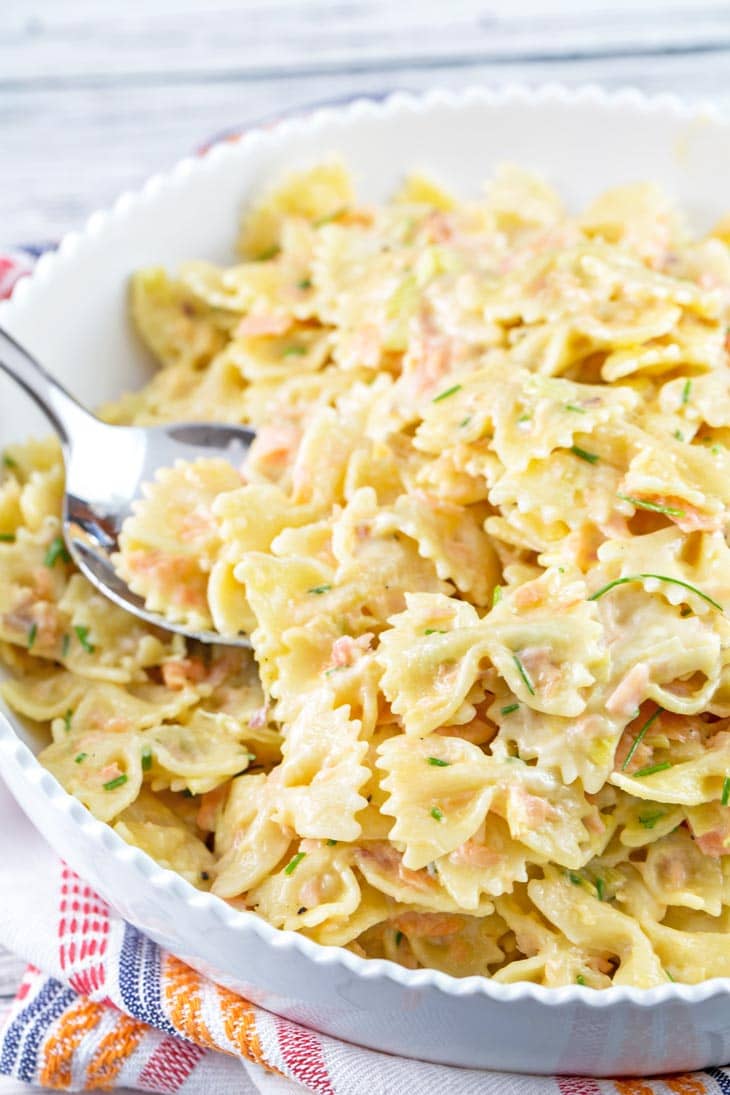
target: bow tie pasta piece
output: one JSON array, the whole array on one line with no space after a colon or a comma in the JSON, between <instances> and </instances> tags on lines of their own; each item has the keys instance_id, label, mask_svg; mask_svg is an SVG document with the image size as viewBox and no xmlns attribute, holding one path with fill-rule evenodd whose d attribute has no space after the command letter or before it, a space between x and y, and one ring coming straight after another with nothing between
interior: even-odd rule
<instances>
[{"instance_id":1,"label":"bow tie pasta piece","mask_svg":"<svg viewBox=\"0 0 730 1095\"><path fill-rule=\"evenodd\" d=\"M615 819L621 845L630 848L638 848L653 844L674 831L685 819L685 813L679 806L671 807L666 804L635 799L625 795L621 799L613 815Z\"/></svg>"},{"instance_id":2,"label":"bow tie pasta piece","mask_svg":"<svg viewBox=\"0 0 730 1095\"><path fill-rule=\"evenodd\" d=\"M662 506L684 532L690 533L697 530L711 532L723 528L727 522L730 499L730 453L723 447L714 452L702 446L688 445L670 438L654 439L645 434L629 466L621 488L622 494L645 503Z\"/></svg>"},{"instance_id":3,"label":"bow tie pasta piece","mask_svg":"<svg viewBox=\"0 0 730 1095\"><path fill-rule=\"evenodd\" d=\"M394 899L402 906L420 911L456 913L461 911L460 906L441 884L435 864L416 871L406 867L398 850L387 841L369 841L357 847L353 853L353 861L358 870L375 889ZM491 914L494 909L493 902L482 897L475 911L475 915L484 916Z\"/></svg>"},{"instance_id":4,"label":"bow tie pasta piece","mask_svg":"<svg viewBox=\"0 0 730 1095\"><path fill-rule=\"evenodd\" d=\"M478 626L479 636L483 636L484 648L493 664L519 701L541 712L568 717L580 716L587 706L584 691L604 677L607 663L603 632L596 606L585 600L584 582L551 567L539 578L507 592Z\"/></svg>"},{"instance_id":5,"label":"bow tie pasta piece","mask_svg":"<svg viewBox=\"0 0 730 1095\"><path fill-rule=\"evenodd\" d=\"M543 863L540 855L512 838L507 823L497 814L489 814L473 835L448 854L435 859L435 866L441 885L459 907L469 911L479 909L483 896L496 897L513 891L514 885L528 881L528 864Z\"/></svg>"},{"instance_id":6,"label":"bow tie pasta piece","mask_svg":"<svg viewBox=\"0 0 730 1095\"><path fill-rule=\"evenodd\" d=\"M578 782L566 788L555 776L517 761L503 764L492 760L499 774L499 788L495 796L493 809L506 820L512 837L532 851L539 861L546 860L574 870L581 867L602 851L611 834L611 826L605 822L597 806L589 802Z\"/></svg>"},{"instance_id":7,"label":"bow tie pasta piece","mask_svg":"<svg viewBox=\"0 0 730 1095\"><path fill-rule=\"evenodd\" d=\"M376 659L383 669L381 687L395 715L401 716L406 735L423 735L449 723L463 704L480 671L480 664L487 654L478 616L472 605L438 594L406 593L406 611L390 618L390 628L382 633Z\"/></svg>"},{"instance_id":8,"label":"bow tie pasta piece","mask_svg":"<svg viewBox=\"0 0 730 1095\"><path fill-rule=\"evenodd\" d=\"M218 858L214 872L212 891L224 899L235 898L259 884L273 871L286 854L292 839L292 833L272 820L272 799L265 774L241 775L232 781L228 795L217 822L215 833L215 853Z\"/></svg>"},{"instance_id":9,"label":"bow tie pasta piece","mask_svg":"<svg viewBox=\"0 0 730 1095\"><path fill-rule=\"evenodd\" d=\"M142 785L142 751L144 736L133 730L119 732L91 730L70 734L46 747L39 755L41 762L68 792L81 801L99 821L109 822L135 801Z\"/></svg>"},{"instance_id":10,"label":"bow tie pasta piece","mask_svg":"<svg viewBox=\"0 0 730 1095\"><path fill-rule=\"evenodd\" d=\"M237 720L225 715L195 710L187 722L165 724L154 728L145 734L145 742L151 755L151 782L153 789L168 787L175 791L188 790L194 794L203 794L212 790L227 779L246 770L254 757L242 740L247 733Z\"/></svg>"},{"instance_id":11,"label":"bow tie pasta piece","mask_svg":"<svg viewBox=\"0 0 730 1095\"><path fill-rule=\"evenodd\" d=\"M440 580L450 581L473 602L481 606L487 605L499 577L500 567L496 552L483 528L485 513L483 507L462 507L420 493L416 495L401 495L391 509L393 532L399 530L416 542L421 556L432 561ZM388 524L388 516L383 512L383 521Z\"/></svg>"},{"instance_id":12,"label":"bow tie pasta piece","mask_svg":"<svg viewBox=\"0 0 730 1095\"><path fill-rule=\"evenodd\" d=\"M60 654L66 620L58 605L68 582L68 566L60 558L56 566L48 567L45 563L51 545L60 534L59 525L55 520L49 519L46 526L36 533L30 533L22 526L9 540L0 542L0 638L30 649L42 657L55 658Z\"/></svg>"},{"instance_id":13,"label":"bow tie pasta piece","mask_svg":"<svg viewBox=\"0 0 730 1095\"><path fill-rule=\"evenodd\" d=\"M167 659L182 656L185 650L183 636L158 633L96 592L93 586L79 574L73 574L57 607L70 623L59 640L61 662L69 669L85 678L121 683L146 680L144 670L162 665Z\"/></svg>"},{"instance_id":14,"label":"bow tie pasta piece","mask_svg":"<svg viewBox=\"0 0 730 1095\"><path fill-rule=\"evenodd\" d=\"M559 551L566 553L571 549L579 565L587 570L594 560L596 538L599 543L610 529L622 476L618 469L599 459L598 454L581 448L582 457L568 450L553 453L549 460L535 461L523 472L507 470L497 476L489 492L489 501L501 516L489 516L485 523L486 530L491 536L538 552Z\"/></svg>"},{"instance_id":15,"label":"bow tie pasta piece","mask_svg":"<svg viewBox=\"0 0 730 1095\"><path fill-rule=\"evenodd\" d=\"M725 778L730 769L730 736L726 731L717 734L704 751L694 759L673 763L669 760L661 760L631 774L615 770L610 779L611 784L638 798L660 803L690 806L697 806L721 797Z\"/></svg>"},{"instance_id":16,"label":"bow tie pasta piece","mask_svg":"<svg viewBox=\"0 0 730 1095\"><path fill-rule=\"evenodd\" d=\"M492 754L503 760L515 755L524 761L536 760L538 768L548 771L559 771L564 783L570 784L579 778L588 793L596 793L603 787L614 766L614 754L625 725L625 718L608 715L604 710L602 694L577 718L562 718L534 710L526 704L516 702L508 690L501 688L486 711L490 720L500 727L490 746Z\"/></svg>"},{"instance_id":17,"label":"bow tie pasta piece","mask_svg":"<svg viewBox=\"0 0 730 1095\"><path fill-rule=\"evenodd\" d=\"M456 914L440 913L404 912L392 920L393 928L383 927L383 933L388 932L392 941L391 946L401 954L388 954L384 956L402 960L402 952L408 949L416 960L417 966L436 969L455 977L480 975L489 977L490 969L500 964L506 957L499 941L508 931L503 920L497 915L473 917ZM394 947L395 933L399 933L398 947Z\"/></svg>"},{"instance_id":18,"label":"bow tie pasta piece","mask_svg":"<svg viewBox=\"0 0 730 1095\"><path fill-rule=\"evenodd\" d=\"M684 217L670 199L655 183L639 182L609 188L591 202L579 218L579 223L586 236L598 238L612 244L620 244L629 251L635 252L652 266L663 261L670 249L679 248L689 243L689 231Z\"/></svg>"},{"instance_id":19,"label":"bow tie pasta piece","mask_svg":"<svg viewBox=\"0 0 730 1095\"><path fill-rule=\"evenodd\" d=\"M514 935L518 954L528 956L523 958L514 958L493 974L493 979L501 983L510 984L526 980L547 986L564 985L579 983L595 988L606 988L612 983L605 971L612 970L607 955L598 948L586 948L574 945L546 922L529 899L525 887L519 886L512 895L499 897L495 903L498 912Z\"/></svg>"},{"instance_id":20,"label":"bow tie pasta piece","mask_svg":"<svg viewBox=\"0 0 730 1095\"><path fill-rule=\"evenodd\" d=\"M730 379L721 359L711 365L713 371L692 378L680 377L670 380L661 387L658 397L659 410L668 418L675 415L682 439L689 441L703 423L718 429L726 428L730 420ZM724 340L718 350L718 359L725 349Z\"/></svg>"},{"instance_id":21,"label":"bow tie pasta piece","mask_svg":"<svg viewBox=\"0 0 730 1095\"><path fill-rule=\"evenodd\" d=\"M716 931L699 930L687 931L675 928L648 919L642 925L643 931L650 939L655 952L665 969L671 973L673 980L689 984L695 984L707 979L730 976L730 953L726 928Z\"/></svg>"},{"instance_id":22,"label":"bow tie pasta piece","mask_svg":"<svg viewBox=\"0 0 730 1095\"><path fill-rule=\"evenodd\" d=\"M170 279L163 269L154 267L136 272L131 279L130 310L136 329L149 349L164 367L182 366L199 368L207 365L226 343L226 324L220 320L220 315L194 296L182 282Z\"/></svg>"},{"instance_id":23,"label":"bow tie pasta piece","mask_svg":"<svg viewBox=\"0 0 730 1095\"><path fill-rule=\"evenodd\" d=\"M97 681L90 684L86 682L80 702L64 710L64 732L126 732L132 730L145 730L158 726L164 721L179 719L197 703L198 696L194 689L169 690L163 686L149 683L131 684L125 687L104 681ZM57 737L64 737L59 727Z\"/></svg>"},{"instance_id":24,"label":"bow tie pasta piece","mask_svg":"<svg viewBox=\"0 0 730 1095\"><path fill-rule=\"evenodd\" d=\"M641 875L647 887L658 902L670 906L681 906L705 911L712 916L718 916L722 910L724 891L723 871L719 859L703 854L685 828L680 828L650 844L645 861L635 863L635 868Z\"/></svg>"},{"instance_id":25,"label":"bow tie pasta piece","mask_svg":"<svg viewBox=\"0 0 730 1095\"><path fill-rule=\"evenodd\" d=\"M315 519L317 509L311 505L294 505L279 485L268 483L255 483L225 492L217 497L212 508L222 546L211 569L207 587L207 597L214 625L222 634L232 635L241 632L250 632L256 627L256 620L246 594L245 584L237 579L235 573L236 567L246 553L254 551L268 551L273 541L284 529L307 524Z\"/></svg>"},{"instance_id":26,"label":"bow tie pasta piece","mask_svg":"<svg viewBox=\"0 0 730 1095\"><path fill-rule=\"evenodd\" d=\"M713 325L694 315L684 313L673 328L663 336L640 345L634 345L614 350L607 355L601 369L601 377L610 383L633 377L654 378L663 374L673 373L680 367L702 372L724 368L724 325L719 322ZM679 412L685 410L685 391L686 377L668 381L664 388L672 392L669 402L672 410ZM690 391L698 379L706 378L699 378L690 382Z\"/></svg>"},{"instance_id":27,"label":"bow tie pasta piece","mask_svg":"<svg viewBox=\"0 0 730 1095\"><path fill-rule=\"evenodd\" d=\"M688 606L696 616L709 616L713 625L717 627L724 603L730 598L730 551L721 533L697 533L689 536L674 527L643 535L607 541L597 549L598 563L591 584L591 599L596 600L609 596L613 601L624 593L634 593L642 587L657 598L662 598L674 606ZM614 584L619 587L614 593Z\"/></svg>"},{"instance_id":28,"label":"bow tie pasta piece","mask_svg":"<svg viewBox=\"0 0 730 1095\"><path fill-rule=\"evenodd\" d=\"M361 725L358 720L352 720L346 707L334 708L334 694L324 687L307 698L294 721L286 727L282 750L282 761L269 783L279 788L277 804L272 815L273 819L303 837L347 841L357 840L362 831L355 815L368 804L361 792L371 773L363 762L368 750L367 742L360 739Z\"/></svg>"},{"instance_id":29,"label":"bow tie pasta piece","mask_svg":"<svg viewBox=\"0 0 730 1095\"><path fill-rule=\"evenodd\" d=\"M460 739L442 736L417 739L398 734L379 746L377 766L386 773L380 784L389 795L380 811L397 819L390 833L390 840L404 846L403 865L411 870L418 871L432 861L459 848L478 830L490 808L500 770L478 747Z\"/></svg>"},{"instance_id":30,"label":"bow tie pasta piece","mask_svg":"<svg viewBox=\"0 0 730 1095\"><path fill-rule=\"evenodd\" d=\"M313 841L302 841L287 864L247 893L246 905L274 925L288 930L311 929L321 925L326 930L327 924L341 924L343 920L355 914L360 902L360 886L351 865L352 853L348 848L333 847Z\"/></svg>"},{"instance_id":31,"label":"bow tie pasta piece","mask_svg":"<svg viewBox=\"0 0 730 1095\"><path fill-rule=\"evenodd\" d=\"M215 858L193 827L161 801L158 797L144 788L137 799L119 815L114 825L115 830L124 840L145 852L164 868L175 870L194 885L206 890Z\"/></svg>"},{"instance_id":32,"label":"bow tie pasta piece","mask_svg":"<svg viewBox=\"0 0 730 1095\"><path fill-rule=\"evenodd\" d=\"M365 945L368 931L389 918L396 909L396 904L391 898L369 885L361 875L355 875L360 892L360 899L356 909L351 914L340 917L330 916L325 920L311 928L302 927L303 934L317 942L327 946L345 946L353 942L353 949L357 954L370 953Z\"/></svg>"},{"instance_id":33,"label":"bow tie pasta piece","mask_svg":"<svg viewBox=\"0 0 730 1095\"><path fill-rule=\"evenodd\" d=\"M217 524L212 512L213 503L220 493L240 487L241 475L225 460L207 459L188 463L178 462L175 467L159 470L154 483L145 485L142 499L134 503L133 514L124 523L119 539L119 551L114 560L117 569L133 591L144 598L147 609L193 628L205 628L211 625L207 596L208 575L220 548Z\"/></svg>"},{"instance_id":34,"label":"bow tie pasta piece","mask_svg":"<svg viewBox=\"0 0 730 1095\"><path fill-rule=\"evenodd\" d=\"M685 715L703 712L711 703L720 683L723 639L728 627L723 621L719 634L715 621L706 617L683 616L678 609L644 591L640 584L628 583L616 591L609 606L602 610L609 653L610 675L603 697L607 714L625 726L634 719L646 699L651 699L663 709Z\"/></svg>"},{"instance_id":35,"label":"bow tie pasta piece","mask_svg":"<svg viewBox=\"0 0 730 1095\"><path fill-rule=\"evenodd\" d=\"M576 946L605 951L619 961L612 982L618 985L627 984L645 988L666 983L667 978L649 940L635 920L592 895L586 887L574 884L565 876L552 869L546 869L544 880L535 879L528 884L529 896L545 918Z\"/></svg>"},{"instance_id":36,"label":"bow tie pasta piece","mask_svg":"<svg viewBox=\"0 0 730 1095\"><path fill-rule=\"evenodd\" d=\"M306 170L291 173L280 183L251 206L242 221L238 243L239 253L260 260L270 256L270 252L276 253L281 242L281 235L287 223L297 218L316 225L334 216L353 205L355 198L351 177L341 162L333 157Z\"/></svg>"},{"instance_id":37,"label":"bow tie pasta piece","mask_svg":"<svg viewBox=\"0 0 730 1095\"><path fill-rule=\"evenodd\" d=\"M54 667L47 667L41 662L41 668L34 673L5 680L0 683L0 694L14 711L36 722L45 722L71 714L88 687L87 681L65 670Z\"/></svg>"}]
</instances>

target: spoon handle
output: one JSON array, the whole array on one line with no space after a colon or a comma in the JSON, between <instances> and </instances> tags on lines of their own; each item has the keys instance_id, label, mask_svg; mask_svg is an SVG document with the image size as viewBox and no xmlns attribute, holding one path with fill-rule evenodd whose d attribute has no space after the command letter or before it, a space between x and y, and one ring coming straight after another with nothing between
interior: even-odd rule
<instances>
[{"instance_id":1,"label":"spoon handle","mask_svg":"<svg viewBox=\"0 0 730 1095\"><path fill-rule=\"evenodd\" d=\"M47 417L59 436L64 446L68 446L71 438L78 429L98 421L87 411L4 329L0 327L0 368L19 384L34 400Z\"/></svg>"}]
</instances>

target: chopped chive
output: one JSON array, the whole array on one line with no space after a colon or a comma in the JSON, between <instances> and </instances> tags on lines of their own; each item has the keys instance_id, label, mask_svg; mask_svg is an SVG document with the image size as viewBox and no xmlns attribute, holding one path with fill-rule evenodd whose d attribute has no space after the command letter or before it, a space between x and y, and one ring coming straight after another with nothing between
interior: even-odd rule
<instances>
[{"instance_id":1,"label":"chopped chive","mask_svg":"<svg viewBox=\"0 0 730 1095\"><path fill-rule=\"evenodd\" d=\"M664 811L658 811L653 814L639 815L638 820L642 827L649 830L653 829L658 821L666 815Z\"/></svg>"},{"instance_id":2,"label":"chopped chive","mask_svg":"<svg viewBox=\"0 0 730 1095\"><path fill-rule=\"evenodd\" d=\"M128 775L123 773L103 784L103 789L106 791L112 791L126 784L128 780Z\"/></svg>"},{"instance_id":3,"label":"chopped chive","mask_svg":"<svg viewBox=\"0 0 730 1095\"><path fill-rule=\"evenodd\" d=\"M270 247L256 256L256 261L267 261L276 257L280 251L280 247L275 244Z\"/></svg>"},{"instance_id":4,"label":"chopped chive","mask_svg":"<svg viewBox=\"0 0 730 1095\"><path fill-rule=\"evenodd\" d=\"M568 875L570 882L574 885L583 885L584 880L583 877L575 872L569 871Z\"/></svg>"},{"instance_id":5,"label":"chopped chive","mask_svg":"<svg viewBox=\"0 0 730 1095\"><path fill-rule=\"evenodd\" d=\"M513 654L513 660L524 683L529 693L534 696L535 694L535 690L533 685L519 657L515 654Z\"/></svg>"},{"instance_id":6,"label":"chopped chive","mask_svg":"<svg viewBox=\"0 0 730 1095\"><path fill-rule=\"evenodd\" d=\"M402 931L398 930L395 933L395 939L394 939L396 947L399 947L404 937Z\"/></svg>"},{"instance_id":7,"label":"chopped chive","mask_svg":"<svg viewBox=\"0 0 730 1095\"><path fill-rule=\"evenodd\" d=\"M337 840L330 838L326 841L327 846L336 846L338 842Z\"/></svg>"},{"instance_id":8,"label":"chopped chive","mask_svg":"<svg viewBox=\"0 0 730 1095\"><path fill-rule=\"evenodd\" d=\"M424 631L424 635L428 636L434 634L445 634L447 633L444 629L429 628Z\"/></svg>"},{"instance_id":9,"label":"chopped chive","mask_svg":"<svg viewBox=\"0 0 730 1095\"><path fill-rule=\"evenodd\" d=\"M599 456L596 454L583 449L576 445L572 445L569 450L579 458L591 464L596 464L599 460Z\"/></svg>"},{"instance_id":10,"label":"chopped chive","mask_svg":"<svg viewBox=\"0 0 730 1095\"><path fill-rule=\"evenodd\" d=\"M576 983L581 986L585 986L585 979L583 975L582 974L578 974L577 976L576 974Z\"/></svg>"},{"instance_id":11,"label":"chopped chive","mask_svg":"<svg viewBox=\"0 0 730 1095\"><path fill-rule=\"evenodd\" d=\"M676 979L675 979L669 971L665 968L664 967L664 972L669 981L674 983Z\"/></svg>"},{"instance_id":12,"label":"chopped chive","mask_svg":"<svg viewBox=\"0 0 730 1095\"><path fill-rule=\"evenodd\" d=\"M0 542L14 543L16 539L15 534L11 533L0 533Z\"/></svg>"},{"instance_id":13,"label":"chopped chive","mask_svg":"<svg viewBox=\"0 0 730 1095\"><path fill-rule=\"evenodd\" d=\"M565 409L572 412L576 413L585 414L586 412L585 408L584 408L572 403L565 403Z\"/></svg>"},{"instance_id":14,"label":"chopped chive","mask_svg":"<svg viewBox=\"0 0 730 1095\"><path fill-rule=\"evenodd\" d=\"M59 535L54 538L49 545L45 557L44 562L45 566L52 568L59 559L65 563L71 562L71 557L67 549L63 538Z\"/></svg>"},{"instance_id":15,"label":"chopped chive","mask_svg":"<svg viewBox=\"0 0 730 1095\"><path fill-rule=\"evenodd\" d=\"M633 778L639 778L651 775L671 768L673 763L666 761L643 768L633 774Z\"/></svg>"},{"instance_id":16,"label":"chopped chive","mask_svg":"<svg viewBox=\"0 0 730 1095\"><path fill-rule=\"evenodd\" d=\"M306 355L308 351L307 347L299 345L291 345L284 350L282 355L283 357L296 356L301 356Z\"/></svg>"},{"instance_id":17,"label":"chopped chive","mask_svg":"<svg viewBox=\"0 0 730 1095\"><path fill-rule=\"evenodd\" d=\"M324 584L319 586L308 589L307 592L311 594L320 595L325 593L331 590L332 586L329 584Z\"/></svg>"},{"instance_id":18,"label":"chopped chive","mask_svg":"<svg viewBox=\"0 0 730 1095\"><path fill-rule=\"evenodd\" d=\"M438 821L442 821L444 817L443 813L438 807L434 806L430 811L431 817Z\"/></svg>"},{"instance_id":19,"label":"chopped chive","mask_svg":"<svg viewBox=\"0 0 730 1095\"><path fill-rule=\"evenodd\" d=\"M2 460L4 467L13 470L18 468L18 464L8 453L4 453Z\"/></svg>"},{"instance_id":20,"label":"chopped chive","mask_svg":"<svg viewBox=\"0 0 730 1095\"><path fill-rule=\"evenodd\" d=\"M325 677L328 677L335 673L343 670L348 667L344 666L335 666L328 669L324 673Z\"/></svg>"},{"instance_id":21,"label":"chopped chive","mask_svg":"<svg viewBox=\"0 0 730 1095\"><path fill-rule=\"evenodd\" d=\"M597 877L595 881L595 885L597 896L600 901L604 901L605 897L604 885L604 881L602 877Z\"/></svg>"},{"instance_id":22,"label":"chopped chive","mask_svg":"<svg viewBox=\"0 0 730 1095\"><path fill-rule=\"evenodd\" d=\"M63 658L66 658L69 652L70 642L70 636L68 633L64 633L62 640L61 652Z\"/></svg>"},{"instance_id":23,"label":"chopped chive","mask_svg":"<svg viewBox=\"0 0 730 1095\"><path fill-rule=\"evenodd\" d=\"M73 713L70 709L66 711L63 717L65 731L70 732Z\"/></svg>"},{"instance_id":24,"label":"chopped chive","mask_svg":"<svg viewBox=\"0 0 730 1095\"><path fill-rule=\"evenodd\" d=\"M432 766L439 767L443 767L450 766L450 762L441 759L436 757L430 756L427 759L427 763Z\"/></svg>"},{"instance_id":25,"label":"chopped chive","mask_svg":"<svg viewBox=\"0 0 730 1095\"><path fill-rule=\"evenodd\" d=\"M459 424L459 428L463 428L467 426L470 422L471 420L471 416L466 416Z\"/></svg>"},{"instance_id":26,"label":"chopped chive","mask_svg":"<svg viewBox=\"0 0 730 1095\"><path fill-rule=\"evenodd\" d=\"M527 414L522 414L517 420L518 424L532 420L531 419L531 415Z\"/></svg>"},{"instance_id":27,"label":"chopped chive","mask_svg":"<svg viewBox=\"0 0 730 1095\"><path fill-rule=\"evenodd\" d=\"M456 384L442 392L440 394L433 398L432 402L435 403L439 402L447 398L461 390L462 386L461 384Z\"/></svg>"},{"instance_id":28,"label":"chopped chive","mask_svg":"<svg viewBox=\"0 0 730 1095\"><path fill-rule=\"evenodd\" d=\"M291 875L299 864L305 857L306 853L302 852L297 852L292 858L284 869L285 875Z\"/></svg>"},{"instance_id":29,"label":"chopped chive","mask_svg":"<svg viewBox=\"0 0 730 1095\"><path fill-rule=\"evenodd\" d=\"M651 573L641 573L616 579L602 587L588 597L589 602L597 600L616 586L648 579L652 579L680 586L695 594L721 612L724 611L721 605L707 594L687 582L673 577Z\"/></svg>"},{"instance_id":30,"label":"chopped chive","mask_svg":"<svg viewBox=\"0 0 730 1095\"><path fill-rule=\"evenodd\" d=\"M493 590L492 597L492 607L494 607L501 601L502 597L502 589L500 585L496 585Z\"/></svg>"},{"instance_id":31,"label":"chopped chive","mask_svg":"<svg viewBox=\"0 0 730 1095\"><path fill-rule=\"evenodd\" d=\"M95 645L88 640L89 628L84 626L74 626L74 630L78 638L81 645L86 652L90 654L95 651Z\"/></svg>"},{"instance_id":32,"label":"chopped chive","mask_svg":"<svg viewBox=\"0 0 730 1095\"><path fill-rule=\"evenodd\" d=\"M625 771L633 756L644 737L648 729L663 711L662 707L658 707L653 713L645 722L640 729L631 746L622 766L622 771Z\"/></svg>"},{"instance_id":33,"label":"chopped chive","mask_svg":"<svg viewBox=\"0 0 730 1095\"><path fill-rule=\"evenodd\" d=\"M141 767L143 771L150 771L152 764L152 752L150 746L146 746L142 749L141 758Z\"/></svg>"},{"instance_id":34,"label":"chopped chive","mask_svg":"<svg viewBox=\"0 0 730 1095\"><path fill-rule=\"evenodd\" d=\"M332 222L344 214L347 210L347 206L341 206L329 213L318 218L312 222L313 227L318 228Z\"/></svg>"},{"instance_id":35,"label":"chopped chive","mask_svg":"<svg viewBox=\"0 0 730 1095\"><path fill-rule=\"evenodd\" d=\"M689 401L690 397L692 382L688 378L683 386L681 400L682 405L686 405Z\"/></svg>"},{"instance_id":36,"label":"chopped chive","mask_svg":"<svg viewBox=\"0 0 730 1095\"><path fill-rule=\"evenodd\" d=\"M75 756L74 761L76 764L80 764L88 758L88 753L82 752Z\"/></svg>"},{"instance_id":37,"label":"chopped chive","mask_svg":"<svg viewBox=\"0 0 730 1095\"><path fill-rule=\"evenodd\" d=\"M685 516L685 511L681 509L657 504L631 496L625 495L621 493L617 493L617 497L631 504L637 508L663 514L670 516L681 517Z\"/></svg>"},{"instance_id":38,"label":"chopped chive","mask_svg":"<svg viewBox=\"0 0 730 1095\"><path fill-rule=\"evenodd\" d=\"M309 277L300 279L297 283L297 287L302 290L308 290L312 285L312 281Z\"/></svg>"},{"instance_id":39,"label":"chopped chive","mask_svg":"<svg viewBox=\"0 0 730 1095\"><path fill-rule=\"evenodd\" d=\"M33 622L29 629L28 634L28 643L27 647L28 651L31 651L35 643L37 635L38 630L38 626L36 622Z\"/></svg>"},{"instance_id":40,"label":"chopped chive","mask_svg":"<svg viewBox=\"0 0 730 1095\"><path fill-rule=\"evenodd\" d=\"M682 433L681 430L677 429L676 428L673 435L675 439L681 442L685 441Z\"/></svg>"},{"instance_id":41,"label":"chopped chive","mask_svg":"<svg viewBox=\"0 0 730 1095\"><path fill-rule=\"evenodd\" d=\"M721 804L725 806L730 802L730 777L725 777L723 783L721 800Z\"/></svg>"},{"instance_id":42,"label":"chopped chive","mask_svg":"<svg viewBox=\"0 0 730 1095\"><path fill-rule=\"evenodd\" d=\"M519 709L520 704L516 702L505 706L501 708L501 715L508 715Z\"/></svg>"}]
</instances>

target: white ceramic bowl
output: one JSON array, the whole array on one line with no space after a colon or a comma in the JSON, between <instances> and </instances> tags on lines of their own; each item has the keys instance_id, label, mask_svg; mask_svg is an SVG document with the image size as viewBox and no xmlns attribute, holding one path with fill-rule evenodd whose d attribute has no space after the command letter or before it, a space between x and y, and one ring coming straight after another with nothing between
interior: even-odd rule
<instances>
[{"instance_id":1,"label":"white ceramic bowl","mask_svg":"<svg viewBox=\"0 0 730 1095\"><path fill-rule=\"evenodd\" d=\"M383 199L409 169L425 168L464 195L475 192L499 161L512 161L543 172L572 203L581 203L609 185L637 179L656 179L684 204L700 229L730 207L730 122L709 108L687 108L669 97L648 99L633 91L609 95L591 87L575 91L549 87L392 97L380 103L361 101L255 132L150 181L141 193L123 196L111 212L95 214L82 233L68 237L0 309L0 321L90 405L143 381L150 365L130 329L124 304L129 273L140 265L162 263L172 267L190 256L229 261L240 205L286 170L313 161L334 150L352 167L365 197ZM39 743L6 709L0 716L0 765L12 792L55 849L129 920L178 956L274 1012L354 1043L431 1061L534 1073L643 1074L695 1068L730 1060L730 979L644 990L616 988L600 993L576 986L550 990L526 984L505 987L477 977L459 980L431 971L409 971L383 960L364 961L341 949L321 947L293 933L276 931L253 915L236 912L214 896L203 894L125 843L69 796L33 757ZM26 398L0 378L0 444L47 429Z\"/></svg>"}]
</instances>

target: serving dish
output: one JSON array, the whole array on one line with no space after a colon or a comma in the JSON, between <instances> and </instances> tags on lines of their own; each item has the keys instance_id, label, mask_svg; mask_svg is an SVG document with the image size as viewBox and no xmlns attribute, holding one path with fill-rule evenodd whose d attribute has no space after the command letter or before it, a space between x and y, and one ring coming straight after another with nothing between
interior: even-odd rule
<instances>
[{"instance_id":1,"label":"serving dish","mask_svg":"<svg viewBox=\"0 0 730 1095\"><path fill-rule=\"evenodd\" d=\"M352 167L364 197L382 200L407 170L424 169L461 193L471 193L500 161L511 161L543 173L576 205L607 186L638 179L655 180L680 201L700 230L728 209L724 181L730 169L729 121L709 108L689 108L670 98L648 99L633 91L609 95L593 87L577 91L548 87L430 94L419 99L397 94L381 103L362 101L286 122L178 166L170 175L153 179L139 195L124 195L109 214L96 214L81 234L67 238L55 255L45 257L0 312L0 321L84 401L92 405L142 381L150 366L127 325L125 297L128 274L137 267L162 262L171 267L192 255L222 262L230 260L230 240L240 206L291 167L312 163L334 150ZM577 987L550 990L528 984L497 985L480 978L456 980L431 970L410 971L381 960L364 961L340 949L320 947L293 933L277 932L251 914L240 913L160 868L89 815L32 758L39 742L2 708L0 727L1 769L18 801L60 854L131 922L183 959L270 1010L346 1040L390 1052L444 1063L530 1072L577 1072L599 1075L665 1072L723 1063L730 1055L730 986L722 980L644 990L613 988L600 993ZM4 383L0 384L0 437L3 443L45 430L42 422L20 395Z\"/></svg>"}]
</instances>

